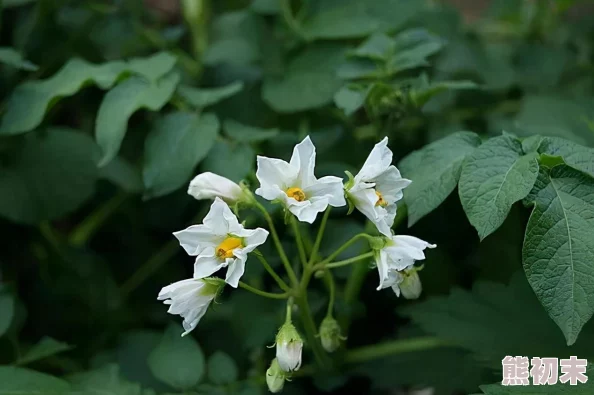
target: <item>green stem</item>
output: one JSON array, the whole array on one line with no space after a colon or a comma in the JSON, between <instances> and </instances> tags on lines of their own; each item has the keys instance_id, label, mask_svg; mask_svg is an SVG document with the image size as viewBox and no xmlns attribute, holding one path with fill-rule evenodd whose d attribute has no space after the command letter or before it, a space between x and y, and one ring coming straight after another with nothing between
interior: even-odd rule
<instances>
[{"instance_id":1,"label":"green stem","mask_svg":"<svg viewBox=\"0 0 594 395\"><path fill-rule=\"evenodd\" d=\"M261 296L273 299L286 299L290 296L288 292L282 293L283 294L276 293L272 293L260 290L245 283L240 281L239 283L239 287L247 290L248 291L258 295Z\"/></svg>"},{"instance_id":2,"label":"green stem","mask_svg":"<svg viewBox=\"0 0 594 395\"><path fill-rule=\"evenodd\" d=\"M69 243L76 247L80 247L86 244L87 242L97 231L118 209L128 196L126 193L122 192L113 196L92 213L71 232L69 238Z\"/></svg>"},{"instance_id":3,"label":"green stem","mask_svg":"<svg viewBox=\"0 0 594 395\"><path fill-rule=\"evenodd\" d=\"M419 337L421 338L401 339L384 343L380 343L355 349L347 352L345 359L345 363L358 363L383 357L390 355L416 351L420 351L445 346L448 344L437 338L431 337Z\"/></svg>"},{"instance_id":4,"label":"green stem","mask_svg":"<svg viewBox=\"0 0 594 395\"><path fill-rule=\"evenodd\" d=\"M269 264L265 258L258 252L260 251L255 251L255 255L260 261L266 270L274 279L277 283L281 289L287 292L291 290L291 289L281 278L274 270Z\"/></svg>"},{"instance_id":5,"label":"green stem","mask_svg":"<svg viewBox=\"0 0 594 395\"><path fill-rule=\"evenodd\" d=\"M195 59L200 63L208 44L208 21L210 14L210 1L206 0L182 0L181 4L182 8L182 13L191 34L192 47Z\"/></svg>"},{"instance_id":6,"label":"green stem","mask_svg":"<svg viewBox=\"0 0 594 395\"><path fill-rule=\"evenodd\" d=\"M331 317L333 316L333 312L335 300L335 292L336 294L335 287L336 289L335 284L334 278L331 272L332 271L326 271L325 274L326 281L328 285L329 291L329 299L326 317Z\"/></svg>"},{"instance_id":7,"label":"green stem","mask_svg":"<svg viewBox=\"0 0 594 395\"><path fill-rule=\"evenodd\" d=\"M328 207L323 216L317 235L314 245L311 252L310 257L308 264L310 267L315 262L317 253L318 253L325 230L328 218L331 210L331 206Z\"/></svg>"},{"instance_id":8,"label":"green stem","mask_svg":"<svg viewBox=\"0 0 594 395\"><path fill-rule=\"evenodd\" d=\"M270 228L270 232L282 262L285 267L291 283L295 287L297 287L299 283L296 276L294 271L281 243L275 228L274 223L270 215L264 206L258 202L255 202L256 207L262 212Z\"/></svg>"},{"instance_id":9,"label":"green stem","mask_svg":"<svg viewBox=\"0 0 594 395\"><path fill-rule=\"evenodd\" d=\"M352 263L370 258L374 256L374 252L368 252L345 260L324 264L317 265L313 268L319 269L317 270L326 269L330 269L348 265Z\"/></svg>"},{"instance_id":10,"label":"green stem","mask_svg":"<svg viewBox=\"0 0 594 395\"><path fill-rule=\"evenodd\" d=\"M310 346L313 352L317 364L322 368L326 366L327 357L316 336L317 334L317 330L309 305L307 298L307 294L303 293L300 297L296 299L296 303L300 311L300 314L307 339L307 342Z\"/></svg>"},{"instance_id":11,"label":"green stem","mask_svg":"<svg viewBox=\"0 0 594 395\"><path fill-rule=\"evenodd\" d=\"M292 315L293 299L291 298L289 298L287 302L286 309L286 318L285 323L291 323L292 321Z\"/></svg>"},{"instance_id":12,"label":"green stem","mask_svg":"<svg viewBox=\"0 0 594 395\"><path fill-rule=\"evenodd\" d=\"M285 22L289 28L294 34L297 38L304 39L300 29L299 23L293 15L291 4L291 0L281 0L282 14Z\"/></svg>"},{"instance_id":13,"label":"green stem","mask_svg":"<svg viewBox=\"0 0 594 395\"><path fill-rule=\"evenodd\" d=\"M340 247L333 253L319 264L320 265L324 265L330 262L357 241L362 238L373 239L373 237L369 235L364 233L361 233L354 236Z\"/></svg>"},{"instance_id":14,"label":"green stem","mask_svg":"<svg viewBox=\"0 0 594 395\"><path fill-rule=\"evenodd\" d=\"M293 229L294 235L296 242L298 250L299 256L301 262L304 267L307 265L307 258L305 252L304 246L300 231L298 222L294 216L291 216L291 225Z\"/></svg>"}]
</instances>

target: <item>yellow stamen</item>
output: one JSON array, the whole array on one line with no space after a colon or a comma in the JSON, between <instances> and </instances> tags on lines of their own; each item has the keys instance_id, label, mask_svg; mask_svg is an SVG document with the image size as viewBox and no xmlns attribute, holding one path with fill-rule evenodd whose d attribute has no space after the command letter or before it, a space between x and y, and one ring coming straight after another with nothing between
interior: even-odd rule
<instances>
[{"instance_id":1,"label":"yellow stamen","mask_svg":"<svg viewBox=\"0 0 594 395\"><path fill-rule=\"evenodd\" d=\"M300 188L296 187L292 187L287 189L285 193L286 193L288 197L291 197L300 202L305 200L306 198L304 191Z\"/></svg>"},{"instance_id":2,"label":"yellow stamen","mask_svg":"<svg viewBox=\"0 0 594 395\"><path fill-rule=\"evenodd\" d=\"M228 258L232 258L234 249L242 246L242 239L235 237L227 237L224 241L219 244L216 249L216 256L223 259Z\"/></svg>"},{"instance_id":3,"label":"yellow stamen","mask_svg":"<svg viewBox=\"0 0 594 395\"><path fill-rule=\"evenodd\" d=\"M386 207L388 204L384 199L382 195L379 191L375 190L375 194L377 195L378 199L376 203L374 204L377 206Z\"/></svg>"}]
</instances>

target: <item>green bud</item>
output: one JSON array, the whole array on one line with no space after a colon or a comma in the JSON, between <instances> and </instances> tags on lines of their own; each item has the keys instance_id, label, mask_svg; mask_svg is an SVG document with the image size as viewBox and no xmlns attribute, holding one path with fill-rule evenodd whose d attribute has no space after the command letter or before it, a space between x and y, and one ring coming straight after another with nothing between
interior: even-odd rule
<instances>
[{"instance_id":1,"label":"green bud","mask_svg":"<svg viewBox=\"0 0 594 395\"><path fill-rule=\"evenodd\" d=\"M202 295L206 296L211 295L215 295L216 298L221 294L226 284L224 280L214 277L209 277L201 280L205 285L201 292Z\"/></svg>"},{"instance_id":2,"label":"green bud","mask_svg":"<svg viewBox=\"0 0 594 395\"><path fill-rule=\"evenodd\" d=\"M417 299L421 294L422 290L422 286L418 272L417 268L413 268L402 272L403 277L403 281L399 285L402 294L404 298L409 299Z\"/></svg>"},{"instance_id":3,"label":"green bud","mask_svg":"<svg viewBox=\"0 0 594 395\"><path fill-rule=\"evenodd\" d=\"M279 330L276 337L276 357L281 368L286 372L290 372L300 369L301 364L303 341L294 325L290 322L286 322Z\"/></svg>"},{"instance_id":4,"label":"green bud","mask_svg":"<svg viewBox=\"0 0 594 395\"><path fill-rule=\"evenodd\" d=\"M369 238L369 244L372 249L378 251L385 247L386 245L386 239L383 237L379 236L377 237L373 237Z\"/></svg>"},{"instance_id":5,"label":"green bud","mask_svg":"<svg viewBox=\"0 0 594 395\"><path fill-rule=\"evenodd\" d=\"M273 393L277 393L283 390L285 380L287 379L287 373L283 371L280 367L276 358L275 357L266 372L266 381L269 391Z\"/></svg>"},{"instance_id":6,"label":"green bud","mask_svg":"<svg viewBox=\"0 0 594 395\"><path fill-rule=\"evenodd\" d=\"M340 346L340 341L347 339L341 335L341 329L337 321L331 316L327 316L322 322L320 326L319 333L321 340L322 345L325 350L330 353L336 351Z\"/></svg>"}]
</instances>

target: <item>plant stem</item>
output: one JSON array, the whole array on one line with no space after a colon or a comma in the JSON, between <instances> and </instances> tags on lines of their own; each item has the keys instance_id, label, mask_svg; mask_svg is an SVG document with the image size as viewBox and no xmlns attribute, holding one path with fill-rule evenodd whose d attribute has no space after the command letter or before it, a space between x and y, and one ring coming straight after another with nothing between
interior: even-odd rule
<instances>
[{"instance_id":1,"label":"plant stem","mask_svg":"<svg viewBox=\"0 0 594 395\"><path fill-rule=\"evenodd\" d=\"M87 242L97 231L117 210L128 197L126 193L122 192L115 195L104 203L96 210L87 217L70 233L69 240L70 244L76 247L80 247L86 244Z\"/></svg>"},{"instance_id":2,"label":"plant stem","mask_svg":"<svg viewBox=\"0 0 594 395\"><path fill-rule=\"evenodd\" d=\"M274 270L269 264L265 258L258 252L260 251L254 251L256 252L256 256L260 261L266 270L274 279L277 283L281 289L287 292L291 290L291 289Z\"/></svg>"},{"instance_id":3,"label":"plant stem","mask_svg":"<svg viewBox=\"0 0 594 395\"><path fill-rule=\"evenodd\" d=\"M292 216L291 219L291 225L293 229L294 235L296 242L298 250L299 256L301 262L304 267L307 265L307 258L306 256L302 238L301 235L298 222L294 216Z\"/></svg>"},{"instance_id":4,"label":"plant stem","mask_svg":"<svg viewBox=\"0 0 594 395\"><path fill-rule=\"evenodd\" d=\"M364 260L368 258L373 257L374 253L372 252L368 252L345 260L324 264L317 265L313 268L317 268L318 270L325 269L330 269L339 267L343 266L359 261ZM317 267L320 266L319 268Z\"/></svg>"},{"instance_id":5,"label":"plant stem","mask_svg":"<svg viewBox=\"0 0 594 395\"><path fill-rule=\"evenodd\" d=\"M303 293L300 297L296 299L296 303L299 307L300 313L308 344L309 344L313 352L317 364L323 368L326 366L327 356L321 346L316 336L317 332L316 326L314 322L307 298L307 294Z\"/></svg>"},{"instance_id":6,"label":"plant stem","mask_svg":"<svg viewBox=\"0 0 594 395\"><path fill-rule=\"evenodd\" d=\"M328 218L331 210L331 206L328 207L323 216L317 235L314 245L311 252L310 257L308 264L310 267L315 262L317 253L318 253L325 230Z\"/></svg>"},{"instance_id":7,"label":"plant stem","mask_svg":"<svg viewBox=\"0 0 594 395\"><path fill-rule=\"evenodd\" d=\"M345 250L358 240L362 238L372 239L372 236L369 235L364 233L361 233L354 236L340 247L333 253L328 257L322 261L319 265L324 265L330 262L339 255Z\"/></svg>"},{"instance_id":8,"label":"plant stem","mask_svg":"<svg viewBox=\"0 0 594 395\"><path fill-rule=\"evenodd\" d=\"M395 354L431 349L447 345L448 344L437 338L431 337L421 337L419 338L403 339L382 343L376 344L355 349L347 352L345 359L345 363L357 363L375 359Z\"/></svg>"},{"instance_id":9,"label":"plant stem","mask_svg":"<svg viewBox=\"0 0 594 395\"><path fill-rule=\"evenodd\" d=\"M325 277L328 285L329 291L329 299L326 317L332 317L333 315L333 311L335 300L335 292L336 294L335 287L335 283L333 275L330 270L325 272Z\"/></svg>"},{"instance_id":10,"label":"plant stem","mask_svg":"<svg viewBox=\"0 0 594 395\"><path fill-rule=\"evenodd\" d=\"M303 35L301 33L298 21L296 20L294 16L291 8L291 4L290 0L281 0L282 14L285 22L289 28L294 34L297 38L304 39Z\"/></svg>"},{"instance_id":11,"label":"plant stem","mask_svg":"<svg viewBox=\"0 0 594 395\"><path fill-rule=\"evenodd\" d=\"M293 287L297 287L299 283L296 276L294 271L281 243L277 233L272 219L270 215L264 206L258 202L255 202L256 207L262 212L270 228L270 232L282 262L285 267L291 283Z\"/></svg>"},{"instance_id":12,"label":"plant stem","mask_svg":"<svg viewBox=\"0 0 594 395\"><path fill-rule=\"evenodd\" d=\"M272 293L260 290L245 283L240 281L239 283L239 287L258 295L261 296L273 299L286 299L290 296L288 292L282 293L283 294L276 293Z\"/></svg>"}]
</instances>

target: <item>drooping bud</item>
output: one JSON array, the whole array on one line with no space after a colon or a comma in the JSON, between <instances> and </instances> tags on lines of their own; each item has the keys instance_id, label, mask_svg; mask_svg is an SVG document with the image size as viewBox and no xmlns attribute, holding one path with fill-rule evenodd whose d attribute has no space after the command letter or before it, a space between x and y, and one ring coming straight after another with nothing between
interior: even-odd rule
<instances>
[{"instance_id":1,"label":"drooping bud","mask_svg":"<svg viewBox=\"0 0 594 395\"><path fill-rule=\"evenodd\" d=\"M276 337L276 355L280 368L286 372L291 372L299 369L301 365L301 360L303 344L303 341L293 324L290 322L286 322L280 329Z\"/></svg>"},{"instance_id":2,"label":"drooping bud","mask_svg":"<svg viewBox=\"0 0 594 395\"><path fill-rule=\"evenodd\" d=\"M197 175L190 183L188 190L188 194L199 200L206 199L214 199L218 197L224 200L227 204L231 205L244 202L250 202L253 198L249 189L245 188L226 178L210 172L206 172Z\"/></svg>"},{"instance_id":3,"label":"drooping bud","mask_svg":"<svg viewBox=\"0 0 594 395\"><path fill-rule=\"evenodd\" d=\"M402 295L407 299L417 299L421 295L422 289L422 285L416 268L413 267L402 272L403 280L399 285Z\"/></svg>"},{"instance_id":4,"label":"drooping bud","mask_svg":"<svg viewBox=\"0 0 594 395\"><path fill-rule=\"evenodd\" d=\"M330 316L325 317L320 326L319 333L322 345L325 350L330 353L336 351L340 346L340 341L347 339L341 335L341 329L337 321Z\"/></svg>"},{"instance_id":5,"label":"drooping bud","mask_svg":"<svg viewBox=\"0 0 594 395\"><path fill-rule=\"evenodd\" d=\"M283 390L285 380L287 379L287 373L281 369L276 357L271 363L270 367L266 370L266 381L269 391L273 393L277 393Z\"/></svg>"}]
</instances>

